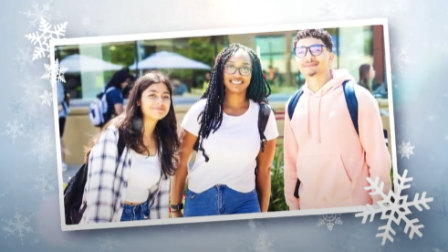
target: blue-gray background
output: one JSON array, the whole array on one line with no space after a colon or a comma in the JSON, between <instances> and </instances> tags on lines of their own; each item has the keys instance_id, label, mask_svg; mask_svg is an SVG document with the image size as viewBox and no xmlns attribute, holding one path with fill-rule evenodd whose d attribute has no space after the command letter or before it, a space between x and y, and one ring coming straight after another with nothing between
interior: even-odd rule
<instances>
[{"instance_id":1,"label":"blue-gray background","mask_svg":"<svg viewBox=\"0 0 448 252\"><path fill-rule=\"evenodd\" d=\"M448 251L445 231L448 226L448 199L447 174L448 121L446 117L448 102L447 68L448 64L447 20L448 1L386 0L373 1L345 0L324 0L302 1L277 0L268 2L232 0L221 1L201 0L176 1L106 0L91 1L41 0L35 2L27 0L5 0L0 9L0 18L2 26L0 67L1 71L0 107L2 112L0 130L0 244L1 251L128 251L145 249L149 251L236 251ZM392 226L397 233L394 242L381 247L381 238L374 238L378 227L387 223L377 217L374 222L364 224L352 214L343 214L332 229L316 225L322 216L313 216L181 225L68 232L60 231L55 144L52 108L42 102L41 95L52 91L49 82L41 77L45 72L44 63L49 64L48 58L31 61L33 47L24 35L37 31L41 15L53 25L68 22L66 37L95 36L234 27L249 25L263 25L387 17L389 21L397 147L404 141L415 147L409 158L398 155L398 169L401 175L406 168L413 179L411 188L405 191L412 199L414 194L426 191L435 200L429 204L431 209L420 212L413 208L410 218L418 218L425 227L421 229L423 237L414 236L412 240L403 232L404 224Z\"/></svg>"}]
</instances>

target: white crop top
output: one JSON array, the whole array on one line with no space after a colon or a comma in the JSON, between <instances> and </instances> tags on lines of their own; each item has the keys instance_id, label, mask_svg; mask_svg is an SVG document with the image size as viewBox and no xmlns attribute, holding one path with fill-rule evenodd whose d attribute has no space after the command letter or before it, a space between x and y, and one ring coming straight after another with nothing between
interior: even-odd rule
<instances>
[{"instance_id":1,"label":"white crop top","mask_svg":"<svg viewBox=\"0 0 448 252\"><path fill-rule=\"evenodd\" d=\"M161 176L161 164L158 155L153 156L149 156L143 155L131 150L131 158L132 162L128 182L127 193L126 191L125 201L135 203L142 203L146 201L148 197L149 193L149 189L158 183Z\"/></svg>"}]
</instances>

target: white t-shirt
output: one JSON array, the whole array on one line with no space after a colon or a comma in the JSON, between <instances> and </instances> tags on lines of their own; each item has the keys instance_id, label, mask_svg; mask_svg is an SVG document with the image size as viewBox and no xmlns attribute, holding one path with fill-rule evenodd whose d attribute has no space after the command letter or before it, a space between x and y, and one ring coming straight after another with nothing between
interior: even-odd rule
<instances>
[{"instance_id":1,"label":"white t-shirt","mask_svg":"<svg viewBox=\"0 0 448 252\"><path fill-rule=\"evenodd\" d=\"M125 201L135 203L140 203L145 202L148 198L150 189L159 182L161 175L161 164L158 155L152 156L143 155L131 150L131 161L132 159L130 174L129 173L128 185L125 198Z\"/></svg>"},{"instance_id":2,"label":"white t-shirt","mask_svg":"<svg viewBox=\"0 0 448 252\"><path fill-rule=\"evenodd\" d=\"M209 157L209 162L206 162L201 150L197 153L193 166L188 175L188 185L189 189L197 193L203 192L217 184L224 184L233 189L240 192L249 192L255 189L255 178L256 158L260 150L260 135L258 131L258 117L260 106L251 100L249 108L245 113L240 116L230 116L223 113L223 120L219 129L214 133L210 133L209 137L203 141L203 147L207 156ZM199 114L205 109L206 99L202 99L192 106L185 116L181 125L186 130L197 137L201 126L197 119ZM268 141L278 137L278 131L274 113L271 111L264 134Z\"/></svg>"}]
</instances>

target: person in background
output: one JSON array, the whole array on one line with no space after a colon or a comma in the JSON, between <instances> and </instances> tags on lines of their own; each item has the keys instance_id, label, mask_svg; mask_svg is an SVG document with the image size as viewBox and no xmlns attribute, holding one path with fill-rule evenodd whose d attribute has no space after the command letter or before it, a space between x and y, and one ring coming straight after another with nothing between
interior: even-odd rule
<instances>
[{"instance_id":1,"label":"person in background","mask_svg":"<svg viewBox=\"0 0 448 252\"><path fill-rule=\"evenodd\" d=\"M368 186L367 176L374 180L378 177L384 184L384 193L388 193L391 186L391 157L384 140L382 119L380 115L378 102L368 90L355 84L354 89L358 104L358 134L352 122L344 94L343 83L347 80L356 82L346 69L332 69L331 65L335 57L332 51L333 43L331 35L323 29L312 29L298 32L294 40L294 51L297 64L300 71L305 77L305 83L302 88L303 93L295 106L293 117L285 116L284 127L284 177L286 202L290 210L316 209L325 208L358 206L375 203L382 197L376 195L372 195L364 188ZM290 98L285 106L285 112L289 109ZM295 197L298 189L299 198Z\"/></svg>"},{"instance_id":2,"label":"person in background","mask_svg":"<svg viewBox=\"0 0 448 252\"><path fill-rule=\"evenodd\" d=\"M185 93L188 92L188 88L186 84L182 83L181 81L177 79L173 79L171 82L173 87L173 91L174 95L178 95L181 96Z\"/></svg>"},{"instance_id":3,"label":"person in background","mask_svg":"<svg viewBox=\"0 0 448 252\"><path fill-rule=\"evenodd\" d=\"M210 81L210 73L206 73L204 79L203 88L203 92L204 94L207 89Z\"/></svg>"},{"instance_id":4,"label":"person in background","mask_svg":"<svg viewBox=\"0 0 448 252\"><path fill-rule=\"evenodd\" d=\"M62 170L65 171L67 170L67 166L65 162L65 148L63 140L63 134L64 132L66 119L68 115L69 111L69 106L67 100L67 93L66 95L65 89L62 83L63 82L57 81L57 96L58 100L59 122L59 128L60 142L61 148L62 166Z\"/></svg>"},{"instance_id":5,"label":"person in background","mask_svg":"<svg viewBox=\"0 0 448 252\"><path fill-rule=\"evenodd\" d=\"M359 80L358 84L369 90L376 98L387 98L387 85L384 83L375 83L375 80L374 80L376 72L375 71L373 65L368 64L364 64L359 67Z\"/></svg>"},{"instance_id":6,"label":"person in background","mask_svg":"<svg viewBox=\"0 0 448 252\"><path fill-rule=\"evenodd\" d=\"M130 74L129 79L127 85L125 87L122 92L123 96L124 99L128 99L131 89L132 90L134 82L135 82L135 77L131 75Z\"/></svg>"},{"instance_id":7,"label":"person in background","mask_svg":"<svg viewBox=\"0 0 448 252\"><path fill-rule=\"evenodd\" d=\"M374 78L375 78L375 71L372 65L368 64L364 64L359 67L359 79L358 84L363 87L370 91L372 94L373 92L373 86L372 86Z\"/></svg>"},{"instance_id":8,"label":"person in background","mask_svg":"<svg viewBox=\"0 0 448 252\"><path fill-rule=\"evenodd\" d=\"M106 93L107 110L104 116L104 126L109 121L116 116L120 115L123 111L124 103L123 93L123 89L128 85L129 80L133 79L129 72L129 68L123 68L115 73L105 87Z\"/></svg>"}]
</instances>

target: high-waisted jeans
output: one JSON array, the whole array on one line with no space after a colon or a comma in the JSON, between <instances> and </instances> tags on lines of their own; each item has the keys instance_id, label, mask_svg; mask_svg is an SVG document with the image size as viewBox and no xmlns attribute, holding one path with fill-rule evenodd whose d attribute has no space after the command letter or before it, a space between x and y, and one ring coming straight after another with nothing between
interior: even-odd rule
<instances>
[{"instance_id":1,"label":"high-waisted jeans","mask_svg":"<svg viewBox=\"0 0 448 252\"><path fill-rule=\"evenodd\" d=\"M225 185L217 185L201 193L196 193L188 189L187 192L185 202L184 217L203 216L252 213L257 213L261 211L256 190L246 193L239 192L230 188Z\"/></svg>"}]
</instances>

